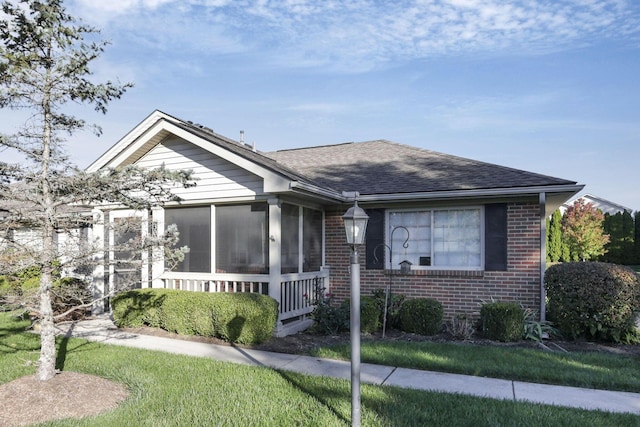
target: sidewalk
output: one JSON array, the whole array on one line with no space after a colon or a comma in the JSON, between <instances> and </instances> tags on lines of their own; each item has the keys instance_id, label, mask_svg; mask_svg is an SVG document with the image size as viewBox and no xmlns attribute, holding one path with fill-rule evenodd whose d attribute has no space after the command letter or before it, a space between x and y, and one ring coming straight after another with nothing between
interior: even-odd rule
<instances>
[{"instance_id":1,"label":"sidewalk","mask_svg":"<svg viewBox=\"0 0 640 427\"><path fill-rule=\"evenodd\" d=\"M522 401L568 407L615 412L626 412L640 415L640 393L634 393L549 385L410 369L361 363L361 382L375 385L386 385L448 393L455 393L506 400ZM107 316L74 323L59 325L59 334L103 343L214 359L220 361L265 367L313 375L350 379L350 362L305 356L262 351L230 346L225 346L128 333L119 330Z\"/></svg>"}]
</instances>

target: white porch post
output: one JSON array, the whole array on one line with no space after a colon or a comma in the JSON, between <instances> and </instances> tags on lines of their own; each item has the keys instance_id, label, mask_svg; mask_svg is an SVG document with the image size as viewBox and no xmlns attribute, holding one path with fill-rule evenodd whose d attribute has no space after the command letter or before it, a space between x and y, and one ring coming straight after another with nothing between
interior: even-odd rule
<instances>
[{"instance_id":1,"label":"white porch post","mask_svg":"<svg viewBox=\"0 0 640 427\"><path fill-rule=\"evenodd\" d=\"M152 249L151 270L151 277L148 285L153 288L163 288L163 283L160 277L164 272L164 251L162 247L155 247ZM152 221L152 229L156 234L156 236L164 234L165 223L164 209L159 207L152 208L150 221Z\"/></svg>"},{"instance_id":2,"label":"white porch post","mask_svg":"<svg viewBox=\"0 0 640 427\"><path fill-rule=\"evenodd\" d=\"M281 201L275 197L268 200L269 210L269 229L268 233L269 243L269 296L273 298L281 305L281 227ZM276 333L282 328L282 324L279 318L276 328Z\"/></svg>"},{"instance_id":3,"label":"white porch post","mask_svg":"<svg viewBox=\"0 0 640 427\"><path fill-rule=\"evenodd\" d=\"M142 288L147 288L151 286L150 279L150 256L149 251L143 250L141 256L141 275L140 279ZM149 230L149 222L152 221L151 214L150 210L141 211L142 223L141 237L143 241L148 236Z\"/></svg>"},{"instance_id":4,"label":"white porch post","mask_svg":"<svg viewBox=\"0 0 640 427\"><path fill-rule=\"evenodd\" d=\"M93 314L99 314L105 312L105 302L102 298L105 293L105 264L104 266L105 244L104 238L105 232L104 215L102 211L95 209L93 211L93 220L92 239L95 245L96 252L92 256L95 263L92 275L92 293L93 297L97 302L93 305L92 310Z\"/></svg>"}]
</instances>

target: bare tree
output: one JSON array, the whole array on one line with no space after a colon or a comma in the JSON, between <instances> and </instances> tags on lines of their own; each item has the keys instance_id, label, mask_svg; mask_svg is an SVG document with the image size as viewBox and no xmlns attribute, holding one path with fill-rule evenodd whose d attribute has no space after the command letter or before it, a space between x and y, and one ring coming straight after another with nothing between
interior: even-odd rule
<instances>
[{"instance_id":1,"label":"bare tree","mask_svg":"<svg viewBox=\"0 0 640 427\"><path fill-rule=\"evenodd\" d=\"M131 166L88 173L78 170L70 161L65 150L65 137L89 126L85 121L67 113L70 103L91 105L97 112L106 113L108 102L120 98L131 85L111 82L94 83L89 65L99 57L108 43L97 39L100 32L66 13L62 0L21 0L3 2L0 17L0 108L24 109L29 112L29 118L13 136L0 136L0 144L20 155L21 161L12 164L0 162L0 208L4 213L0 220L0 227L4 235L4 248L0 257L0 271L6 274L31 267L38 271L40 279L35 295L37 302L26 299L21 303L37 312L41 327L41 348L36 375L39 380L49 380L56 374L55 321L51 300L55 297L54 283L58 270L66 268L91 267L92 255L97 249L74 234L94 221L85 207L97 204L109 204L143 210L176 198L170 191L173 185L190 185L191 172L160 169L147 171ZM134 247L168 246L177 241L177 231L165 234L149 233L142 239L127 241L132 255ZM55 242L55 234L64 234L78 241L73 250L68 250ZM15 238L15 229L32 229L29 240ZM92 301L78 300L76 308L90 305Z\"/></svg>"}]
</instances>

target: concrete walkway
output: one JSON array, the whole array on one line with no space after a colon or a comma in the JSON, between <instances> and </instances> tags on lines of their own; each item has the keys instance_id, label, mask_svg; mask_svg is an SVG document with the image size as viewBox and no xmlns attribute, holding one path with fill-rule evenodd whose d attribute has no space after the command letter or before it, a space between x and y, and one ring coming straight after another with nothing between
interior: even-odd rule
<instances>
[{"instance_id":1,"label":"concrete walkway","mask_svg":"<svg viewBox=\"0 0 640 427\"><path fill-rule=\"evenodd\" d=\"M419 370L361 363L361 382L375 385L386 385L448 393L454 393L506 400L521 401L594 410L640 414L640 393L634 393L549 385ZM269 352L229 346L225 346L129 333L118 330L109 317L100 317L94 319L57 326L60 334L110 344L214 359L220 361L265 367L313 375L350 379L350 362L297 355Z\"/></svg>"}]
</instances>

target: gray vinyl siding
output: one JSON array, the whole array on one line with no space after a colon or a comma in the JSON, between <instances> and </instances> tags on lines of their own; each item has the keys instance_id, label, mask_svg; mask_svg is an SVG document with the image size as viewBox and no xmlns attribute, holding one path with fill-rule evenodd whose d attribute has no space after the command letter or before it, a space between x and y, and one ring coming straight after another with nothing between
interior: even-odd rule
<instances>
[{"instance_id":1,"label":"gray vinyl siding","mask_svg":"<svg viewBox=\"0 0 640 427\"><path fill-rule=\"evenodd\" d=\"M176 138L163 141L142 157L136 164L141 167L148 168L155 168L164 164L168 170L193 170L195 176L198 180L196 186L188 189L179 188L173 191L185 200L190 200L255 196L263 193L263 182L262 178L186 141Z\"/></svg>"}]
</instances>

